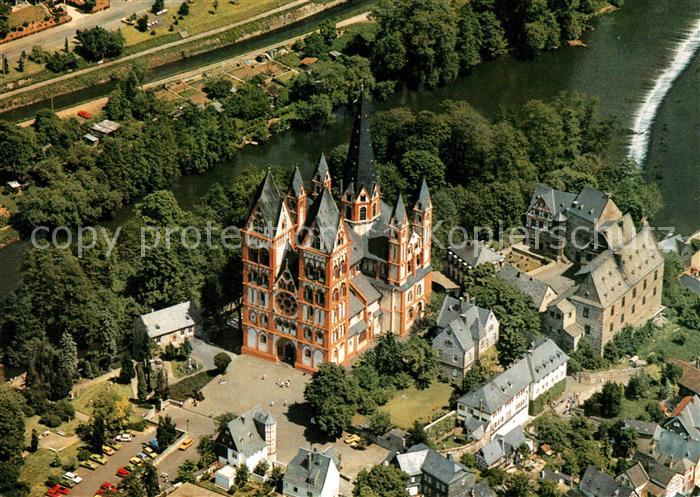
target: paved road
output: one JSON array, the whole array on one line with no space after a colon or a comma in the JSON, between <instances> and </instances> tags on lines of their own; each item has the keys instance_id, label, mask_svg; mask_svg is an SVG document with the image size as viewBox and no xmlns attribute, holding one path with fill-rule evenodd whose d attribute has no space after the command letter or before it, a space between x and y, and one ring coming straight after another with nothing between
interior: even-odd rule
<instances>
[{"instance_id":1,"label":"paved road","mask_svg":"<svg viewBox=\"0 0 700 497\"><path fill-rule=\"evenodd\" d=\"M90 28L97 25L110 29L115 29L123 25L120 20L133 14L148 10L154 2L147 0L112 0L111 7L107 10L91 14L85 14L72 7L67 7L72 21L57 27L23 38L2 45L2 51L12 61L18 58L22 51L29 53L34 45L41 45L46 49L51 51L63 48L66 37L72 42L77 30ZM168 8L179 5L182 0L164 0Z\"/></svg>"},{"instance_id":2,"label":"paved road","mask_svg":"<svg viewBox=\"0 0 700 497\"><path fill-rule=\"evenodd\" d=\"M187 38L162 45L105 63L101 65L96 65L41 82L0 94L0 99L11 97L15 95L27 92L61 81L69 79L117 64L119 64L161 51L185 44L195 40L208 37L269 16L273 14L294 8L299 5L307 3L309 0L298 0L296 1L249 18L217 29L197 34ZM25 39L29 44L29 49L33 44L42 43L43 38L35 38L31 36L17 41L17 43ZM54 35L48 29L44 34L44 39ZM8 50L15 41L3 46L3 50ZM169 2L177 4L179 0L166 0L166 6ZM134 0L137 5L143 5L142 0ZM65 34L60 37L62 47ZM69 26L74 23L71 23L63 26ZM109 12L113 7L104 12ZM123 13L119 18L124 17ZM94 22L89 24L94 26ZM99 14L91 14L94 16Z\"/></svg>"}]
</instances>

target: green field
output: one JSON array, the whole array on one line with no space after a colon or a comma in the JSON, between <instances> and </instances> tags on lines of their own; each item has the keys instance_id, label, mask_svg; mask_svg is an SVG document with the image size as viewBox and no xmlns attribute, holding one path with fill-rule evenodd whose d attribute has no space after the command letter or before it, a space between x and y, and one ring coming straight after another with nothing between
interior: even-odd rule
<instances>
[{"instance_id":1,"label":"green field","mask_svg":"<svg viewBox=\"0 0 700 497\"><path fill-rule=\"evenodd\" d=\"M434 381L428 389L423 390L419 390L414 387L398 392L393 399L389 401L386 405L379 408L380 410L388 413L391 417L393 423L399 427L407 429L411 427L416 420L421 420L427 423L431 420L432 416L438 413L449 411L449 400L452 394L452 387L448 384L442 383L438 381Z\"/></svg>"},{"instance_id":2,"label":"green field","mask_svg":"<svg viewBox=\"0 0 700 497\"><path fill-rule=\"evenodd\" d=\"M132 391L130 385L124 385L107 381L87 387L85 390L78 390L78 393L75 399L73 400L73 404L76 410L84 413L90 415L92 414L92 406L95 400L101 396L104 392L111 391L117 392L121 398L126 398L128 399L132 397Z\"/></svg>"},{"instance_id":3,"label":"green field","mask_svg":"<svg viewBox=\"0 0 700 497\"><path fill-rule=\"evenodd\" d=\"M62 467L53 468L50 464L54 461L55 453L50 450L41 448L35 453L29 454L24 460L21 472L21 480L27 483L30 487L30 497L37 497L42 496L46 491L45 481L50 475L59 476L66 472ZM77 451L82 443L78 442L62 451L59 456L62 465L74 457L77 461Z\"/></svg>"},{"instance_id":4,"label":"green field","mask_svg":"<svg viewBox=\"0 0 700 497\"><path fill-rule=\"evenodd\" d=\"M658 353L662 351L666 357L675 357L684 360L691 360L700 357L700 332L697 330L690 330L677 324L671 319L669 323L662 329L657 331L653 338L648 341L644 346L640 348L638 355L643 358L654 352ZM681 334L685 337L685 342L673 341Z\"/></svg>"}]
</instances>

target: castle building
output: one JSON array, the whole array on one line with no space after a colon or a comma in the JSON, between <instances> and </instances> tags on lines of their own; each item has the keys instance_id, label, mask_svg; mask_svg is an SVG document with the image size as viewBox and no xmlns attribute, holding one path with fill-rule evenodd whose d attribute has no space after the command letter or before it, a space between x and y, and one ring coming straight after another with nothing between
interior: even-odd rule
<instances>
[{"instance_id":1,"label":"castle building","mask_svg":"<svg viewBox=\"0 0 700 497\"><path fill-rule=\"evenodd\" d=\"M288 362L298 368L313 371L325 362L343 364L362 351L381 333L391 331L400 336L407 335L413 323L424 314L430 296L432 203L427 185L423 182L415 204L409 214L401 196L391 206L382 199L381 188L375 169L370 129L364 99L360 97L341 185L334 185L323 153L313 175L307 182L297 168L285 192L281 192L269 171L259 188L243 231L243 352L271 360ZM336 199L331 191L336 186L341 198Z\"/></svg>"}]
</instances>

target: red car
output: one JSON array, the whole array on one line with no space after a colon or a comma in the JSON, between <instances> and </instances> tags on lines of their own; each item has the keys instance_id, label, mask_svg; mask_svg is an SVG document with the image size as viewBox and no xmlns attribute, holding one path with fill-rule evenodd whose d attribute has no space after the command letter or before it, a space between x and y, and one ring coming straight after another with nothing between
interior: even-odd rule
<instances>
[{"instance_id":1,"label":"red car","mask_svg":"<svg viewBox=\"0 0 700 497\"><path fill-rule=\"evenodd\" d=\"M83 118L86 119L91 119L92 117L90 113L84 110L80 110L77 114L78 116Z\"/></svg>"},{"instance_id":2,"label":"red car","mask_svg":"<svg viewBox=\"0 0 700 497\"><path fill-rule=\"evenodd\" d=\"M71 491L69 489L59 484L56 484L50 489L56 492L56 494L68 495Z\"/></svg>"},{"instance_id":3,"label":"red car","mask_svg":"<svg viewBox=\"0 0 700 497\"><path fill-rule=\"evenodd\" d=\"M116 475L119 477L125 477L131 473L126 469L122 467L121 467L117 469Z\"/></svg>"},{"instance_id":4,"label":"red car","mask_svg":"<svg viewBox=\"0 0 700 497\"><path fill-rule=\"evenodd\" d=\"M59 497L62 495L56 490L53 489L55 488L49 488L46 493L45 495L48 497Z\"/></svg>"},{"instance_id":5,"label":"red car","mask_svg":"<svg viewBox=\"0 0 700 497\"><path fill-rule=\"evenodd\" d=\"M101 489L105 491L116 492L119 490L118 489L115 485L110 482L105 482L101 485L100 489Z\"/></svg>"}]
</instances>

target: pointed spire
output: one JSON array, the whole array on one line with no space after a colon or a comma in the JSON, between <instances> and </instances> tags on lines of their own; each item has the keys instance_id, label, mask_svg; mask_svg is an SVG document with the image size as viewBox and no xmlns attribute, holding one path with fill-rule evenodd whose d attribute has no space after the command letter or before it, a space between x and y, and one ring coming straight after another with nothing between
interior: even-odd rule
<instances>
[{"instance_id":1,"label":"pointed spire","mask_svg":"<svg viewBox=\"0 0 700 497\"><path fill-rule=\"evenodd\" d=\"M399 194L396 204L393 210L391 218L393 222L398 225L402 224L407 220L407 215L403 199L401 194Z\"/></svg>"},{"instance_id":2,"label":"pointed spire","mask_svg":"<svg viewBox=\"0 0 700 497\"><path fill-rule=\"evenodd\" d=\"M322 182L329 171L327 161L323 152L322 151L320 157L314 176L320 178L318 179Z\"/></svg>"},{"instance_id":3,"label":"pointed spire","mask_svg":"<svg viewBox=\"0 0 700 497\"><path fill-rule=\"evenodd\" d=\"M321 248L327 252L331 252L335 243L335 240L340 221L340 213L330 190L325 187L320 195L313 204L307 222L307 226L315 225L318 228L321 240Z\"/></svg>"},{"instance_id":4,"label":"pointed spire","mask_svg":"<svg viewBox=\"0 0 700 497\"><path fill-rule=\"evenodd\" d=\"M374 167L374 159L367 107L366 100L364 96L364 92L360 92L357 112L354 123L350 142L348 154L345 164L343 183L344 188L348 188L352 185L355 193L359 192L362 187L366 187L370 195L376 183L376 173Z\"/></svg>"},{"instance_id":5,"label":"pointed spire","mask_svg":"<svg viewBox=\"0 0 700 497\"><path fill-rule=\"evenodd\" d=\"M290 185L289 190L295 197L299 197L304 191L304 183L303 178L297 165L295 169Z\"/></svg>"},{"instance_id":6,"label":"pointed spire","mask_svg":"<svg viewBox=\"0 0 700 497\"><path fill-rule=\"evenodd\" d=\"M272 223L276 223L282 203L282 196L275 182L270 168L269 167L267 173L259 189L257 200L258 205L265 220Z\"/></svg>"},{"instance_id":7,"label":"pointed spire","mask_svg":"<svg viewBox=\"0 0 700 497\"><path fill-rule=\"evenodd\" d=\"M431 198L428 186L425 178L423 178L416 206L419 210L424 210L431 205Z\"/></svg>"}]
</instances>

